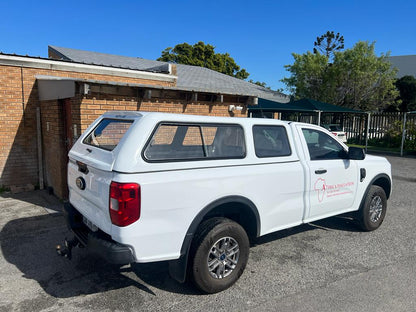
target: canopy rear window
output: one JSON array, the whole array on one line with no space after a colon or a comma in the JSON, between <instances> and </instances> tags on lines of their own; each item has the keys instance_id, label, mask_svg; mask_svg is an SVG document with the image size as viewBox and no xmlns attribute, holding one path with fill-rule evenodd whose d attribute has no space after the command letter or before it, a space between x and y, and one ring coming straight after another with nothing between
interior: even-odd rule
<instances>
[{"instance_id":1,"label":"canopy rear window","mask_svg":"<svg viewBox=\"0 0 416 312\"><path fill-rule=\"evenodd\" d=\"M112 151L118 144L121 139L127 131L133 122L133 120L128 120L110 119L106 118L101 120L99 124L94 128L84 140L83 143L97 147L105 150Z\"/></svg>"}]
</instances>

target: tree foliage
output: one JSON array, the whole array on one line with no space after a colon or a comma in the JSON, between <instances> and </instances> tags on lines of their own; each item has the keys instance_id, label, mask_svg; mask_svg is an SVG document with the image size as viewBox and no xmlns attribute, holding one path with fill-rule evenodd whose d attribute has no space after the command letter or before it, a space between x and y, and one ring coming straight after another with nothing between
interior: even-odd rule
<instances>
[{"instance_id":1,"label":"tree foliage","mask_svg":"<svg viewBox=\"0 0 416 312\"><path fill-rule=\"evenodd\" d=\"M294 53L292 54L295 60L293 65L285 65L286 69L291 73L291 77L282 79L282 80L286 85L289 90L289 92L297 98L309 98L317 100L322 99L322 92L324 92L326 88L326 84L331 82L327 78L327 73L328 58L320 53L314 54L308 51L306 54L298 54Z\"/></svg>"},{"instance_id":2,"label":"tree foliage","mask_svg":"<svg viewBox=\"0 0 416 312\"><path fill-rule=\"evenodd\" d=\"M308 52L304 54L292 54L295 60L293 64L285 66L292 76L282 79L295 98L308 98L360 110L381 110L395 102L398 92L394 85L396 70L392 68L387 55L376 56L374 50L376 44L360 41L350 49L334 52L333 63L329 63L329 58L326 54Z\"/></svg>"},{"instance_id":3,"label":"tree foliage","mask_svg":"<svg viewBox=\"0 0 416 312\"><path fill-rule=\"evenodd\" d=\"M169 47L162 51L161 57L156 60L160 61L204 67L217 71L221 73L241 79L246 79L250 74L244 69L240 69L240 67L228 53L221 54L215 52L215 47L209 44L206 44L201 41L193 45L186 43L177 44L175 47Z\"/></svg>"},{"instance_id":4,"label":"tree foliage","mask_svg":"<svg viewBox=\"0 0 416 312\"><path fill-rule=\"evenodd\" d=\"M400 98L402 102L400 106L400 110L404 112L411 111L415 111L416 109L416 78L413 76L407 75L397 80L395 84L400 93Z\"/></svg>"},{"instance_id":5,"label":"tree foliage","mask_svg":"<svg viewBox=\"0 0 416 312\"><path fill-rule=\"evenodd\" d=\"M344 49L344 37L340 35L340 33L335 34L334 31L326 31L328 32L324 34L319 37L318 36L315 42L314 41L314 46L315 46L313 50L315 54L317 54L319 50L321 53L325 55L329 58L333 55L335 51L338 51Z\"/></svg>"}]
</instances>

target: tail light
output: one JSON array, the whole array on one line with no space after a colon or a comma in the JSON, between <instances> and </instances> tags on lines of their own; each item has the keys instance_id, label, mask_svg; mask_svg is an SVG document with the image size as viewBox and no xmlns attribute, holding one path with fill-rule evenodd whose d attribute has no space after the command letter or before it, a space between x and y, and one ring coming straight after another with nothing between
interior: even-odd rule
<instances>
[{"instance_id":1,"label":"tail light","mask_svg":"<svg viewBox=\"0 0 416 312\"><path fill-rule=\"evenodd\" d=\"M335 132L333 132L331 133L335 136L339 135Z\"/></svg>"},{"instance_id":2,"label":"tail light","mask_svg":"<svg viewBox=\"0 0 416 312\"><path fill-rule=\"evenodd\" d=\"M129 225L137 221L140 217L140 196L141 198L140 189L140 185L135 183L125 183L111 182L110 189L110 197L109 208L111 220L113 224L122 227Z\"/></svg>"}]
</instances>

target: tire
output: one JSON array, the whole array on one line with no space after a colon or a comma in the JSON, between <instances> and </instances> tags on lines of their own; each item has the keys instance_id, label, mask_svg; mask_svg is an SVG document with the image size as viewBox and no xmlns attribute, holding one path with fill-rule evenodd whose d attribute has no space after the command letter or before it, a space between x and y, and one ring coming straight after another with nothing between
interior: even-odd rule
<instances>
[{"instance_id":1,"label":"tire","mask_svg":"<svg viewBox=\"0 0 416 312\"><path fill-rule=\"evenodd\" d=\"M222 291L233 285L239 278L242 274L247 264L249 253L249 239L244 229L237 223L225 218L213 218L202 223L199 228L191 248L191 260L190 273L193 283L202 291L206 293L214 293Z\"/></svg>"},{"instance_id":2,"label":"tire","mask_svg":"<svg viewBox=\"0 0 416 312\"><path fill-rule=\"evenodd\" d=\"M365 231L372 231L377 229L382 223L384 219L387 209L387 198L383 188L375 185L372 185L369 190L366 197L364 202L360 208L357 214L357 219L359 223L360 228Z\"/></svg>"}]
</instances>

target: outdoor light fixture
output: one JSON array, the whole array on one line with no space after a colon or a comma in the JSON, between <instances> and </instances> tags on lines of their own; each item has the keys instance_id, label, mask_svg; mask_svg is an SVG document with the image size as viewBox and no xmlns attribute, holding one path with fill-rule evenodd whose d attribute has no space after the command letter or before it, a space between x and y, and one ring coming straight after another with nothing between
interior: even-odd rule
<instances>
[{"instance_id":1,"label":"outdoor light fixture","mask_svg":"<svg viewBox=\"0 0 416 312\"><path fill-rule=\"evenodd\" d=\"M242 111L243 107L242 106L230 105L229 104L228 110L229 112L233 112L234 110L241 111Z\"/></svg>"},{"instance_id":2,"label":"outdoor light fixture","mask_svg":"<svg viewBox=\"0 0 416 312\"><path fill-rule=\"evenodd\" d=\"M89 95L91 92L90 85L86 83L84 83L84 89L83 87L84 95Z\"/></svg>"},{"instance_id":3,"label":"outdoor light fixture","mask_svg":"<svg viewBox=\"0 0 416 312\"><path fill-rule=\"evenodd\" d=\"M148 89L147 88L144 92L144 99L149 100L151 99L152 95L152 90Z\"/></svg>"}]
</instances>

